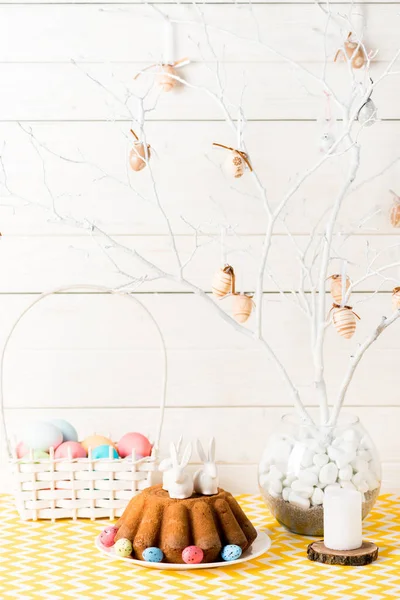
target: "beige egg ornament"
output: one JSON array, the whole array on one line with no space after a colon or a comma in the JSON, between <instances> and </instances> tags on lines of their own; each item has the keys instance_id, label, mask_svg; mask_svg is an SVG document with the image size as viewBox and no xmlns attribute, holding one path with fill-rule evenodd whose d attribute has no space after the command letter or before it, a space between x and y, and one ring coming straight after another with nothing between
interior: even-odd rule
<instances>
[{"instance_id":1,"label":"beige egg ornament","mask_svg":"<svg viewBox=\"0 0 400 600\"><path fill-rule=\"evenodd\" d=\"M329 277L330 281L331 279L330 292L335 304L340 305L342 304L342 295L343 289L342 276L339 274L335 274ZM351 284L350 278L346 276L346 282L345 291L347 292Z\"/></svg>"},{"instance_id":2,"label":"beige egg ornament","mask_svg":"<svg viewBox=\"0 0 400 600\"><path fill-rule=\"evenodd\" d=\"M333 304L332 309L332 322L340 336L344 337L346 339L350 339L354 334L356 330L356 320L361 318L354 312L350 306L338 306L337 304Z\"/></svg>"},{"instance_id":3,"label":"beige egg ornament","mask_svg":"<svg viewBox=\"0 0 400 600\"><path fill-rule=\"evenodd\" d=\"M392 206L390 210L390 221L393 227L400 227L400 197L392 190L390 190L390 192L393 196L393 202Z\"/></svg>"},{"instance_id":4,"label":"beige egg ornament","mask_svg":"<svg viewBox=\"0 0 400 600\"><path fill-rule=\"evenodd\" d=\"M212 293L215 297L220 298L225 296L230 293L235 294L235 273L233 267L227 264L218 270L215 274L212 283Z\"/></svg>"},{"instance_id":5,"label":"beige egg ornament","mask_svg":"<svg viewBox=\"0 0 400 600\"><path fill-rule=\"evenodd\" d=\"M253 306L253 301L252 296L246 295L248 294L233 294L232 312L234 319L239 323L244 323L247 321L251 314Z\"/></svg>"},{"instance_id":6,"label":"beige egg ornament","mask_svg":"<svg viewBox=\"0 0 400 600\"><path fill-rule=\"evenodd\" d=\"M400 287L396 287L393 289L392 296L392 302L393 310L397 310L400 309Z\"/></svg>"},{"instance_id":7,"label":"beige egg ornament","mask_svg":"<svg viewBox=\"0 0 400 600\"><path fill-rule=\"evenodd\" d=\"M149 159L151 155L150 145L147 144L147 149L145 143L139 140L139 139L135 132L131 128L131 132L135 139L134 145L129 154L129 163L132 170L138 172L142 170L146 166Z\"/></svg>"},{"instance_id":8,"label":"beige egg ornament","mask_svg":"<svg viewBox=\"0 0 400 600\"><path fill-rule=\"evenodd\" d=\"M134 78L135 81L142 73L151 69L157 68L157 73L155 78L157 83L162 89L162 91L167 93L172 91L179 83L177 78L178 76L177 69L186 65L190 62L188 58L184 58L177 61L170 63L164 63L152 64L145 68L137 74Z\"/></svg>"},{"instance_id":9,"label":"beige egg ornament","mask_svg":"<svg viewBox=\"0 0 400 600\"><path fill-rule=\"evenodd\" d=\"M359 42L351 40L352 33L351 31L348 35L347 39L344 43L344 53L342 48L339 48L335 56L334 61L336 61L339 55L345 56L346 54L347 60L351 60L351 66L355 69L359 69L363 67L366 61L367 57L363 47Z\"/></svg>"},{"instance_id":10,"label":"beige egg ornament","mask_svg":"<svg viewBox=\"0 0 400 600\"><path fill-rule=\"evenodd\" d=\"M247 168L251 171L253 170L247 154L240 150L227 146L217 143L213 143L213 146L219 147L225 149L229 151L229 155L225 162L225 168L227 172L235 178L239 178L243 176L244 173Z\"/></svg>"}]
</instances>

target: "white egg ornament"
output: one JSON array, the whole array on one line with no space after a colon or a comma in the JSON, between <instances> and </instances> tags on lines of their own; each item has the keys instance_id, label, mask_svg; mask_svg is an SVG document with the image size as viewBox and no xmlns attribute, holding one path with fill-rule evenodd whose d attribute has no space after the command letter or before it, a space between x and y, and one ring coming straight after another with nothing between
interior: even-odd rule
<instances>
[{"instance_id":1,"label":"white egg ornament","mask_svg":"<svg viewBox=\"0 0 400 600\"><path fill-rule=\"evenodd\" d=\"M370 97L360 109L357 116L357 119L360 125L368 127L373 125L377 119L377 109L373 101L372 101Z\"/></svg>"},{"instance_id":2,"label":"white egg ornament","mask_svg":"<svg viewBox=\"0 0 400 600\"><path fill-rule=\"evenodd\" d=\"M247 167L251 171L253 170L248 156L245 152L235 148L226 146L218 143L213 143L214 146L222 148L231 151L227 159L226 159L224 167L228 174L233 176L234 178L238 178L242 177Z\"/></svg>"},{"instance_id":3,"label":"white egg ornament","mask_svg":"<svg viewBox=\"0 0 400 600\"><path fill-rule=\"evenodd\" d=\"M63 435L61 430L52 423L44 422L37 422L29 425L25 430L21 437L21 441L24 445L26 447L33 450L37 450L48 451L52 446L55 450L63 441Z\"/></svg>"},{"instance_id":4,"label":"white egg ornament","mask_svg":"<svg viewBox=\"0 0 400 600\"><path fill-rule=\"evenodd\" d=\"M324 131L321 136L320 138L319 145L320 152L324 154L327 154L332 147L335 142L335 137L332 133L328 131Z\"/></svg>"}]
</instances>

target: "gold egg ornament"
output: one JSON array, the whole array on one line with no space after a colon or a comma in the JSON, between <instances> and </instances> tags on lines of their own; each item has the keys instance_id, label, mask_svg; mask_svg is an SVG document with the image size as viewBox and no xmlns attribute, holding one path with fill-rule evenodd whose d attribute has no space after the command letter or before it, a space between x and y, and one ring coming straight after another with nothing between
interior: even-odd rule
<instances>
[{"instance_id":1,"label":"gold egg ornament","mask_svg":"<svg viewBox=\"0 0 400 600\"><path fill-rule=\"evenodd\" d=\"M350 60L352 68L359 69L363 67L366 61L367 57L363 47L360 43L351 40L352 33L351 31L348 35L347 39L344 43L344 50L348 60ZM335 56L334 61L336 61L339 55L345 56L342 48L339 48Z\"/></svg>"},{"instance_id":2,"label":"gold egg ornament","mask_svg":"<svg viewBox=\"0 0 400 600\"><path fill-rule=\"evenodd\" d=\"M251 314L253 306L253 301L252 297L246 294L241 293L241 294L233 294L232 312L234 319L239 323L244 323L247 321Z\"/></svg>"},{"instance_id":3,"label":"gold egg ornament","mask_svg":"<svg viewBox=\"0 0 400 600\"><path fill-rule=\"evenodd\" d=\"M354 312L350 306L340 306L334 303L331 310L332 312L332 322L340 336L344 337L346 339L350 339L354 334L356 330L356 320L361 318Z\"/></svg>"},{"instance_id":4,"label":"gold egg ornament","mask_svg":"<svg viewBox=\"0 0 400 600\"><path fill-rule=\"evenodd\" d=\"M212 283L212 293L215 297L220 298L224 297L230 293L235 294L235 275L233 267L227 264L224 267L219 269L215 274Z\"/></svg>"},{"instance_id":5,"label":"gold egg ornament","mask_svg":"<svg viewBox=\"0 0 400 600\"><path fill-rule=\"evenodd\" d=\"M146 165L151 155L150 145L147 144L147 149L145 143L139 140L139 139L135 132L131 128L131 132L135 139L134 145L130 152L129 157L129 163L132 170L137 172L142 170Z\"/></svg>"},{"instance_id":6,"label":"gold egg ornament","mask_svg":"<svg viewBox=\"0 0 400 600\"><path fill-rule=\"evenodd\" d=\"M331 283L330 286L330 292L335 304L340 305L342 304L342 290L343 292L342 276L339 274L335 274L330 276ZM346 276L346 282L345 291L347 292L351 284L350 278Z\"/></svg>"},{"instance_id":7,"label":"gold egg ornament","mask_svg":"<svg viewBox=\"0 0 400 600\"><path fill-rule=\"evenodd\" d=\"M247 154L240 150L217 143L213 143L213 146L219 147L224 149L229 150L230 154L226 161L225 165L228 172L230 174L235 178L239 178L242 177L247 167L251 171L253 170Z\"/></svg>"},{"instance_id":8,"label":"gold egg ornament","mask_svg":"<svg viewBox=\"0 0 400 600\"><path fill-rule=\"evenodd\" d=\"M393 310L397 310L400 309L400 287L396 287L393 289L392 296L392 302Z\"/></svg>"},{"instance_id":9,"label":"gold egg ornament","mask_svg":"<svg viewBox=\"0 0 400 600\"><path fill-rule=\"evenodd\" d=\"M390 191L393 196L393 202L392 206L390 210L390 221L393 227L400 227L400 198L394 191L390 190Z\"/></svg>"}]
</instances>

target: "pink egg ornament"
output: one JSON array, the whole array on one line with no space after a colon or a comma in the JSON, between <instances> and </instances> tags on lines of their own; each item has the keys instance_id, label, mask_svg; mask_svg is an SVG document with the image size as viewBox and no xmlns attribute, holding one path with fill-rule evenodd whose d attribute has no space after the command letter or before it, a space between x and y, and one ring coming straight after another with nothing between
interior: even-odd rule
<instances>
[{"instance_id":1,"label":"pink egg ornament","mask_svg":"<svg viewBox=\"0 0 400 600\"><path fill-rule=\"evenodd\" d=\"M117 446L119 454L122 458L124 458L131 455L133 450L135 450L136 454L145 457L150 456L152 449L152 445L148 439L143 435L139 433L133 432L129 432L123 436L118 443Z\"/></svg>"},{"instance_id":2,"label":"pink egg ornament","mask_svg":"<svg viewBox=\"0 0 400 600\"><path fill-rule=\"evenodd\" d=\"M78 442L72 441L68 441L62 443L55 451L54 455L56 459L72 458L73 459L81 458L85 458L87 455L86 451L82 445Z\"/></svg>"},{"instance_id":3,"label":"pink egg ornament","mask_svg":"<svg viewBox=\"0 0 400 600\"><path fill-rule=\"evenodd\" d=\"M25 456L29 452L29 448L25 446L26 445L22 442L19 442L16 447L16 454L19 459Z\"/></svg>"},{"instance_id":4,"label":"pink egg ornament","mask_svg":"<svg viewBox=\"0 0 400 600\"><path fill-rule=\"evenodd\" d=\"M187 564L198 564L202 562L204 555L203 550L196 546L192 545L185 548L182 553L182 557L183 561Z\"/></svg>"},{"instance_id":5,"label":"pink egg ornament","mask_svg":"<svg viewBox=\"0 0 400 600\"><path fill-rule=\"evenodd\" d=\"M106 548L113 546L115 542L115 537L118 530L118 528L114 526L108 526L110 527L106 527L100 535L100 542L101 542L103 546L108 547Z\"/></svg>"}]
</instances>

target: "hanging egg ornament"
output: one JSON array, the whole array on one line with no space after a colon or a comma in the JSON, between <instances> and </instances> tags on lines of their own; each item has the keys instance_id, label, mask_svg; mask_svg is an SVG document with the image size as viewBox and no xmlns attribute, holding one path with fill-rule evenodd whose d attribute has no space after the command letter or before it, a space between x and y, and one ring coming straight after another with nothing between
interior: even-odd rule
<instances>
[{"instance_id":1,"label":"hanging egg ornament","mask_svg":"<svg viewBox=\"0 0 400 600\"><path fill-rule=\"evenodd\" d=\"M225 296L230 293L235 294L235 275L233 267L227 264L222 268L217 271L214 276L212 284L212 293L215 297L220 298Z\"/></svg>"},{"instance_id":2,"label":"hanging egg ornament","mask_svg":"<svg viewBox=\"0 0 400 600\"><path fill-rule=\"evenodd\" d=\"M241 323L245 323L248 319L252 311L253 303L252 297L245 294L234 294L233 299L232 310L233 316L237 322Z\"/></svg>"},{"instance_id":3,"label":"hanging egg ornament","mask_svg":"<svg viewBox=\"0 0 400 600\"><path fill-rule=\"evenodd\" d=\"M363 126L367 126L367 127L371 126L376 122L377 118L377 109L373 101L372 101L370 97L360 109L358 113L357 118L358 122Z\"/></svg>"},{"instance_id":4,"label":"hanging egg ornament","mask_svg":"<svg viewBox=\"0 0 400 600\"><path fill-rule=\"evenodd\" d=\"M335 274L330 277L331 283L330 291L335 304L342 305L342 293L343 289L342 280L342 276L339 274ZM349 277L346 276L346 293L349 288L351 283Z\"/></svg>"},{"instance_id":5,"label":"hanging egg ornament","mask_svg":"<svg viewBox=\"0 0 400 600\"><path fill-rule=\"evenodd\" d=\"M345 306L342 307L335 304L334 303L333 308L332 320L335 327L340 336L344 337L346 339L350 339L354 335L356 328L356 318L360 318L353 311L351 307Z\"/></svg>"},{"instance_id":6,"label":"hanging egg ornament","mask_svg":"<svg viewBox=\"0 0 400 600\"><path fill-rule=\"evenodd\" d=\"M393 289L392 298L392 302L393 310L397 310L400 309L400 287L396 287Z\"/></svg>"},{"instance_id":7,"label":"hanging egg ornament","mask_svg":"<svg viewBox=\"0 0 400 600\"><path fill-rule=\"evenodd\" d=\"M320 151L321 152L325 154L328 153L334 144L336 140L335 141L335 137L332 132L326 131L321 134L319 145Z\"/></svg>"},{"instance_id":8,"label":"hanging egg ornament","mask_svg":"<svg viewBox=\"0 0 400 600\"><path fill-rule=\"evenodd\" d=\"M234 178L238 178L242 177L247 167L252 172L252 167L247 154L243 151L217 143L213 143L213 145L230 151L229 155L225 162L225 169L229 175L233 175Z\"/></svg>"},{"instance_id":9,"label":"hanging egg ornament","mask_svg":"<svg viewBox=\"0 0 400 600\"><path fill-rule=\"evenodd\" d=\"M169 64L164 64L160 66L160 71L157 76L157 82L164 92L170 92L176 85L178 83L176 79L173 78L177 76L177 73L173 65Z\"/></svg>"},{"instance_id":10,"label":"hanging egg ornament","mask_svg":"<svg viewBox=\"0 0 400 600\"><path fill-rule=\"evenodd\" d=\"M400 227L400 197L391 190L390 190L394 198L392 206L390 212L390 220L393 227Z\"/></svg>"},{"instance_id":11,"label":"hanging egg ornament","mask_svg":"<svg viewBox=\"0 0 400 600\"><path fill-rule=\"evenodd\" d=\"M150 158L151 154L150 145L146 144L139 139L135 132L131 128L131 132L135 139L134 145L129 154L129 163L132 170L137 172L142 170L146 166L147 162Z\"/></svg>"},{"instance_id":12,"label":"hanging egg ornament","mask_svg":"<svg viewBox=\"0 0 400 600\"><path fill-rule=\"evenodd\" d=\"M347 39L344 43L344 47L347 59L351 61L351 66L355 69L359 69L363 67L366 61L366 55L363 46L357 42L351 40L352 31L348 35ZM339 54L343 54L343 50L340 48L337 52L334 60L336 60Z\"/></svg>"}]
</instances>

